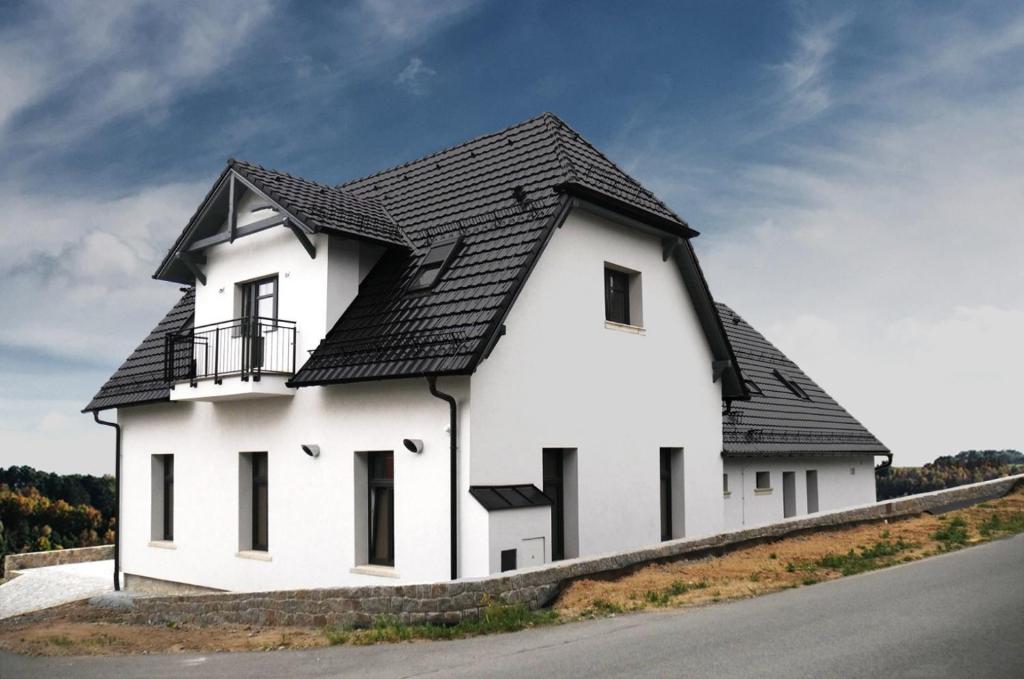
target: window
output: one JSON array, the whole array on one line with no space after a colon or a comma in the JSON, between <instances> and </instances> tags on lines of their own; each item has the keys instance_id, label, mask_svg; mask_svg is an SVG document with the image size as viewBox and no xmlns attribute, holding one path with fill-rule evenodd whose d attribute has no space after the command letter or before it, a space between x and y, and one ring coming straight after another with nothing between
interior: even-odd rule
<instances>
[{"instance_id":1,"label":"window","mask_svg":"<svg viewBox=\"0 0 1024 679\"><path fill-rule=\"evenodd\" d=\"M729 477L728 473L723 473L723 495L730 495L729 484Z\"/></svg>"},{"instance_id":2,"label":"window","mask_svg":"<svg viewBox=\"0 0 1024 679\"><path fill-rule=\"evenodd\" d=\"M268 477L267 452L252 453L252 542L251 549L255 551L268 551Z\"/></svg>"},{"instance_id":3,"label":"window","mask_svg":"<svg viewBox=\"0 0 1024 679\"><path fill-rule=\"evenodd\" d=\"M269 519L268 472L268 452L245 452L239 454L238 516L239 524L238 542L240 552L268 552Z\"/></svg>"},{"instance_id":4,"label":"window","mask_svg":"<svg viewBox=\"0 0 1024 679\"><path fill-rule=\"evenodd\" d=\"M278 276L273 276L240 284L240 317L244 319L254 319L276 320L278 315Z\"/></svg>"},{"instance_id":5,"label":"window","mask_svg":"<svg viewBox=\"0 0 1024 679\"><path fill-rule=\"evenodd\" d=\"M624 272L605 268L605 300L606 320L626 325L630 324L629 301L629 288L628 275Z\"/></svg>"},{"instance_id":6,"label":"window","mask_svg":"<svg viewBox=\"0 0 1024 679\"><path fill-rule=\"evenodd\" d=\"M799 398L805 400L811 400L809 396L802 387L789 377L777 369L776 368L773 372L777 379L795 395Z\"/></svg>"},{"instance_id":7,"label":"window","mask_svg":"<svg viewBox=\"0 0 1024 679\"><path fill-rule=\"evenodd\" d=\"M745 380L744 383L748 390L753 394L761 395L764 393L759 386L754 382L750 380Z\"/></svg>"},{"instance_id":8,"label":"window","mask_svg":"<svg viewBox=\"0 0 1024 679\"><path fill-rule=\"evenodd\" d=\"M672 448L660 448L660 485L661 537L662 541L671 540L673 536L672 517L673 510L672 503Z\"/></svg>"},{"instance_id":9,"label":"window","mask_svg":"<svg viewBox=\"0 0 1024 679\"><path fill-rule=\"evenodd\" d=\"M501 572L511 571L517 568L517 549L508 549L506 550L502 550L500 554L500 564Z\"/></svg>"},{"instance_id":10,"label":"window","mask_svg":"<svg viewBox=\"0 0 1024 679\"><path fill-rule=\"evenodd\" d=\"M641 289L641 274L618 266L606 263L604 269L605 315L605 321L616 324L643 327Z\"/></svg>"},{"instance_id":11,"label":"window","mask_svg":"<svg viewBox=\"0 0 1024 679\"><path fill-rule=\"evenodd\" d=\"M394 454L390 451L368 453L367 457L368 467L368 477L369 563L376 565L394 566Z\"/></svg>"},{"instance_id":12,"label":"window","mask_svg":"<svg viewBox=\"0 0 1024 679\"><path fill-rule=\"evenodd\" d=\"M755 483L755 490L771 490L770 472L766 471L756 472Z\"/></svg>"},{"instance_id":13,"label":"window","mask_svg":"<svg viewBox=\"0 0 1024 679\"><path fill-rule=\"evenodd\" d=\"M412 283L409 289L413 291L430 289L436 284L449 265L460 243L460 236L431 244L423 259Z\"/></svg>"},{"instance_id":14,"label":"window","mask_svg":"<svg viewBox=\"0 0 1024 679\"><path fill-rule=\"evenodd\" d=\"M152 541L173 541L174 509L174 455L162 454L152 456L151 470L152 474L151 537Z\"/></svg>"},{"instance_id":15,"label":"window","mask_svg":"<svg viewBox=\"0 0 1024 679\"><path fill-rule=\"evenodd\" d=\"M551 545L552 561L564 559L564 468L563 451L559 449L543 449L543 492L552 500L551 511Z\"/></svg>"}]
</instances>

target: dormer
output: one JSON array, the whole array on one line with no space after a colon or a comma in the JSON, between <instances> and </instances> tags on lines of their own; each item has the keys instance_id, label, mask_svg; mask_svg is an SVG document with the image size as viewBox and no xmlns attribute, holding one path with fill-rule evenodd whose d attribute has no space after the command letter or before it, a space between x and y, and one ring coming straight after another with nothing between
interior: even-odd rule
<instances>
[{"instance_id":1,"label":"dormer","mask_svg":"<svg viewBox=\"0 0 1024 679\"><path fill-rule=\"evenodd\" d=\"M388 248L409 248L405 237L378 202L346 191L232 159L155 273L154 278L192 285L196 288L195 311L191 327L166 336L165 362L172 400L218 400L292 395L286 383L356 296L361 281Z\"/></svg>"}]
</instances>

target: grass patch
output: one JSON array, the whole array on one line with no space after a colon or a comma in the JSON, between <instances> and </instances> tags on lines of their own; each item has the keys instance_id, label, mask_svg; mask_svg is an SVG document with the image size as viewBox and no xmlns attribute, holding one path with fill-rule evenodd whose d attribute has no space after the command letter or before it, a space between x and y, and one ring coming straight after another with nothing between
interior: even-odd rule
<instances>
[{"instance_id":1,"label":"grass patch","mask_svg":"<svg viewBox=\"0 0 1024 679\"><path fill-rule=\"evenodd\" d=\"M979 533L984 537L988 538L996 535L1007 534L1012 534L1024 532L1024 512L1016 512L1004 517L998 514L994 514L978 525Z\"/></svg>"},{"instance_id":2,"label":"grass patch","mask_svg":"<svg viewBox=\"0 0 1024 679\"><path fill-rule=\"evenodd\" d=\"M59 635L55 636L51 636L46 639L46 641L56 646L63 647L68 647L72 646L74 642L66 635Z\"/></svg>"},{"instance_id":3,"label":"grass patch","mask_svg":"<svg viewBox=\"0 0 1024 679\"><path fill-rule=\"evenodd\" d=\"M967 525L965 520L961 516L957 516L946 522L931 537L941 543L944 550L956 549L966 544L968 539Z\"/></svg>"},{"instance_id":4,"label":"grass patch","mask_svg":"<svg viewBox=\"0 0 1024 679\"><path fill-rule=\"evenodd\" d=\"M870 546L862 547L859 553L852 548L845 554L838 555L830 553L817 560L815 564L819 567L837 571L846 576L857 574L885 567L894 563L893 557L906 550L913 548L915 545L900 538L893 542L889 540L880 540Z\"/></svg>"},{"instance_id":5,"label":"grass patch","mask_svg":"<svg viewBox=\"0 0 1024 679\"><path fill-rule=\"evenodd\" d=\"M380 616L370 628L357 628L350 626L328 626L323 631L330 645L367 645L407 641L415 639L442 640L514 631L559 622L558 614L550 609L532 611L521 605L511 605L490 603L479 619L465 620L453 625L442 625L429 623L412 625L403 623L393 616Z\"/></svg>"}]
</instances>

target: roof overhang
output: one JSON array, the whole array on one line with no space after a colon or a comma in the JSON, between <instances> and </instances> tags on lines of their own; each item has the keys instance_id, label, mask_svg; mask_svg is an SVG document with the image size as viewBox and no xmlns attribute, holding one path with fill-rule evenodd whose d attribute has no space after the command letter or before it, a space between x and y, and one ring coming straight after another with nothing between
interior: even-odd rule
<instances>
[{"instance_id":1,"label":"roof overhang","mask_svg":"<svg viewBox=\"0 0 1024 679\"><path fill-rule=\"evenodd\" d=\"M699 232L691 228L687 224L670 219L598 190L576 181L568 181L555 186L553 190L584 200L588 205L588 209L595 211L606 211L615 215L620 220L624 218L632 220L635 226L646 229L653 228L663 233L679 238L692 238L698 236Z\"/></svg>"},{"instance_id":2,"label":"roof overhang","mask_svg":"<svg viewBox=\"0 0 1024 679\"><path fill-rule=\"evenodd\" d=\"M883 456L891 458L892 454L886 449L876 450L849 450L845 451L833 450L800 451L764 452L736 452L724 451L720 454L727 459L745 459L762 460L766 458L807 458L865 456Z\"/></svg>"}]
</instances>

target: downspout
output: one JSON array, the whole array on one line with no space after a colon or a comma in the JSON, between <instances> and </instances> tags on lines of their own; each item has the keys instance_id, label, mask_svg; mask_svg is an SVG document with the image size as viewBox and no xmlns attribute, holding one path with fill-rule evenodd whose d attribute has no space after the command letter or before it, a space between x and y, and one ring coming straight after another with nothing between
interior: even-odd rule
<instances>
[{"instance_id":1,"label":"downspout","mask_svg":"<svg viewBox=\"0 0 1024 679\"><path fill-rule=\"evenodd\" d=\"M450 575L452 580L456 580L458 576L458 531L457 510L458 506L457 449L457 403L454 397L438 390L435 376L427 376L429 388L431 395L448 403L450 412L450 563Z\"/></svg>"},{"instance_id":2,"label":"downspout","mask_svg":"<svg viewBox=\"0 0 1024 679\"><path fill-rule=\"evenodd\" d=\"M119 564L120 509L120 477L121 455L121 427L118 423L101 420L97 411L93 411L95 421L99 424L115 428L115 468L114 513L116 520L114 526L114 571L113 578L115 591L120 591Z\"/></svg>"}]
</instances>

